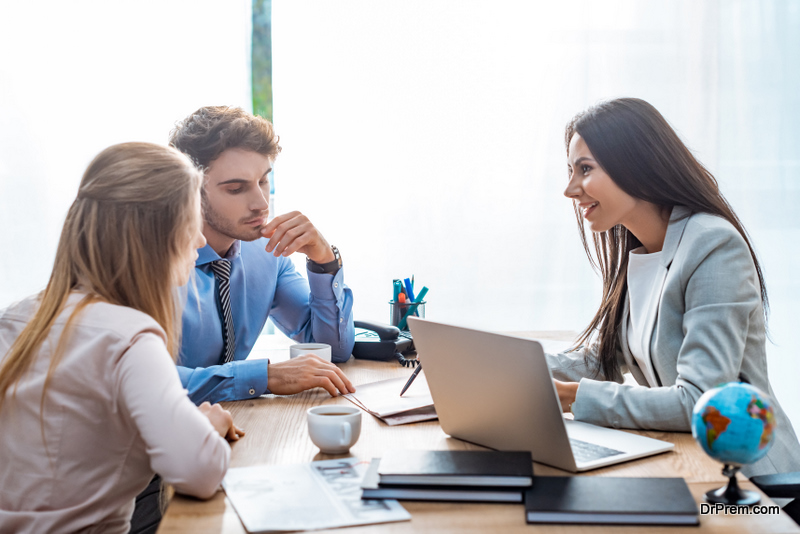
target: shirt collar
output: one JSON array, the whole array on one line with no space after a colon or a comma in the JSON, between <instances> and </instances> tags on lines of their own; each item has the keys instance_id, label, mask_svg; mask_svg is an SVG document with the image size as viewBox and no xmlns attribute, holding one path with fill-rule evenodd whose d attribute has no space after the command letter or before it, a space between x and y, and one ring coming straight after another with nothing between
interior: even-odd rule
<instances>
[{"instance_id":1,"label":"shirt collar","mask_svg":"<svg viewBox=\"0 0 800 534\"><path fill-rule=\"evenodd\" d=\"M209 244L207 244L198 250L198 258L195 263L197 267L222 259L213 249ZM240 255L241 251L241 240L236 240L223 258L231 261Z\"/></svg>"}]
</instances>

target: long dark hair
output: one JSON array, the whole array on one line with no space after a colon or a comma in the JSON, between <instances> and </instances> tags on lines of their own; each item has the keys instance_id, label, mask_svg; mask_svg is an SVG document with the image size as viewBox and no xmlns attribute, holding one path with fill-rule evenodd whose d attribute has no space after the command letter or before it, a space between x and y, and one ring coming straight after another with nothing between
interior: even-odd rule
<instances>
[{"instance_id":1,"label":"long dark hair","mask_svg":"<svg viewBox=\"0 0 800 534\"><path fill-rule=\"evenodd\" d=\"M769 310L767 292L761 268L747 233L742 224L720 191L716 179L694 156L659 112L647 102L634 98L621 98L600 103L576 115L568 124L565 131L567 154L571 139L577 133L582 137L594 158L616 185L629 195L663 208L685 206L693 213L709 213L723 218L732 224L747 242L758 276L765 318ZM574 203L582 243L592 266L601 273L603 284L603 299L597 312L575 345L587 344L596 331L599 337L599 348L595 373L610 379L619 377L619 368L615 357L627 290L627 272L629 252L642 244L622 225L592 235L597 260L592 256L579 207Z\"/></svg>"}]
</instances>

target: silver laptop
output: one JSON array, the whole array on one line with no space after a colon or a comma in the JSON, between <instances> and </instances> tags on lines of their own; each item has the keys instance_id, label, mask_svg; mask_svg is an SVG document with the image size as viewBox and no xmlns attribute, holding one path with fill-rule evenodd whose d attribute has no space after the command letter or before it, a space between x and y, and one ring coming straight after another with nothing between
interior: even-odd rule
<instances>
[{"instance_id":1,"label":"silver laptop","mask_svg":"<svg viewBox=\"0 0 800 534\"><path fill-rule=\"evenodd\" d=\"M541 344L534 340L459 327L411 317L408 321L442 428L450 436L499 450L530 450L535 461L573 472L584 471L672 450L673 444L626 432L575 421L564 417Z\"/></svg>"}]
</instances>

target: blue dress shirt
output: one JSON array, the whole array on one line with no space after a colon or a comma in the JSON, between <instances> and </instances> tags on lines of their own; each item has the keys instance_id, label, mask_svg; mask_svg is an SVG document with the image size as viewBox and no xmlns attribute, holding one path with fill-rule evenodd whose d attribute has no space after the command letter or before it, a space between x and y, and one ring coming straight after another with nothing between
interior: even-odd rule
<instances>
[{"instance_id":1,"label":"blue dress shirt","mask_svg":"<svg viewBox=\"0 0 800 534\"><path fill-rule=\"evenodd\" d=\"M263 238L252 242L236 241L225 256L231 263L230 293L235 335L235 361L220 365L223 349L222 318L216 280L209 263L221 259L209 245L199 249L195 272L196 291L189 289L183 316L182 344L177 366L181 380L194 403L240 400L267 394L268 360L246 360L269 316L281 331L297 342L323 342L331 345L333 362L342 362L349 359L354 345L354 330L352 313L353 293L343 282L343 269L333 275L308 272L308 280L302 277L289 258L274 256L264 250L268 240Z\"/></svg>"}]
</instances>

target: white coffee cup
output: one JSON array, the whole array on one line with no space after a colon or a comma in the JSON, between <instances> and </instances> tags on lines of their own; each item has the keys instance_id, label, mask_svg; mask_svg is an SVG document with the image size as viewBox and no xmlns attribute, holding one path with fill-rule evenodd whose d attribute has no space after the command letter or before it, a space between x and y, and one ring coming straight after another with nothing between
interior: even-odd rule
<instances>
[{"instance_id":1,"label":"white coffee cup","mask_svg":"<svg viewBox=\"0 0 800 534\"><path fill-rule=\"evenodd\" d=\"M331 361L331 346L323 343L304 343L302 344L295 344L290 346L290 358L294 358L304 354L313 354L326 361Z\"/></svg>"},{"instance_id":2,"label":"white coffee cup","mask_svg":"<svg viewBox=\"0 0 800 534\"><path fill-rule=\"evenodd\" d=\"M354 406L338 405L326 405L311 408L307 410L308 431L312 442L324 453L331 454L337 454L346 453L357 441L360 435L362 414L360 409Z\"/></svg>"}]
</instances>

